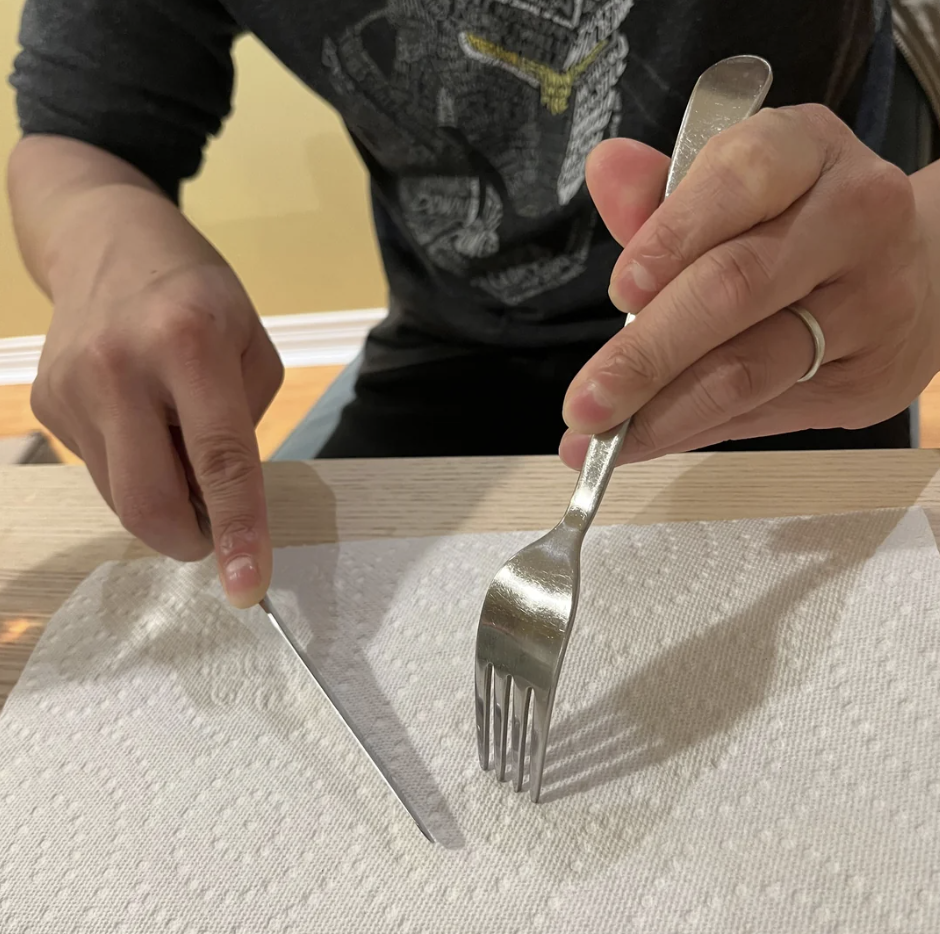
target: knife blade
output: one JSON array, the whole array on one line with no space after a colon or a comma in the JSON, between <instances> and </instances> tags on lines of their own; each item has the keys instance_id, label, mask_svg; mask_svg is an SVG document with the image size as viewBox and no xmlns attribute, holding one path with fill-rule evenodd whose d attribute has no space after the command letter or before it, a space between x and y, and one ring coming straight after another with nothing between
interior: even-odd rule
<instances>
[{"instance_id":1,"label":"knife blade","mask_svg":"<svg viewBox=\"0 0 940 934\"><path fill-rule=\"evenodd\" d=\"M435 843L434 837L394 778L370 747L366 739L356 726L340 700L321 676L311 659L289 630L274 607L268 595L259 604L272 624L284 638L294 655L306 669L319 689L338 715L360 748L367 756L389 789L429 842Z\"/></svg>"},{"instance_id":2,"label":"knife blade","mask_svg":"<svg viewBox=\"0 0 940 934\"><path fill-rule=\"evenodd\" d=\"M357 727L340 700L321 676L312 660L287 627L273 605L269 596L264 596L259 605L269 621L281 635L294 655L301 663L344 724L361 750L368 758L386 785L429 842L436 843L432 834L408 798ZM212 537L211 523L206 505L188 463L188 458L184 457L190 494L190 500L200 530L208 539Z\"/></svg>"}]
</instances>

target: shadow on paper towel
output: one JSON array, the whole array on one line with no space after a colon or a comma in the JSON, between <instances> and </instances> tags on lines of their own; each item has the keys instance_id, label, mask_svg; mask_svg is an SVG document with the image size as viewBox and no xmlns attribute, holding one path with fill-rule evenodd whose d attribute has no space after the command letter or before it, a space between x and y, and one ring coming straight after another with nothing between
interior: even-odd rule
<instances>
[{"instance_id":1,"label":"shadow on paper towel","mask_svg":"<svg viewBox=\"0 0 940 934\"><path fill-rule=\"evenodd\" d=\"M631 776L640 790L649 770L658 772L655 801L645 799L642 790L633 801L624 803L634 842L668 813L699 776L712 767L729 744L736 727L771 697L797 688L826 649L861 567L896 526L900 514L893 511L816 519L795 519L778 524L769 547L770 554L794 570L748 606L713 625L705 626L653 658L590 706L573 712L556 724L551 735L545 803L585 794L604 784ZM632 621L624 620L624 638L629 640ZM574 692L577 685L564 681L560 689ZM664 770L672 779L663 781Z\"/></svg>"},{"instance_id":2,"label":"shadow on paper towel","mask_svg":"<svg viewBox=\"0 0 940 934\"><path fill-rule=\"evenodd\" d=\"M340 698L346 709L428 826L436 841L449 849L460 849L465 843L456 820L446 802L437 781L412 742L408 731L417 725L403 723L378 680L375 665L391 663L390 659L370 657L369 650L385 621L403 576L425 550L415 539L395 550L384 550L381 570L357 564L353 574L347 566L342 573L336 570L342 546L319 546L315 569L309 566L309 552L290 549L280 553L274 589L285 622L302 642L320 672ZM336 579L345 581L342 590L337 591Z\"/></svg>"}]
</instances>

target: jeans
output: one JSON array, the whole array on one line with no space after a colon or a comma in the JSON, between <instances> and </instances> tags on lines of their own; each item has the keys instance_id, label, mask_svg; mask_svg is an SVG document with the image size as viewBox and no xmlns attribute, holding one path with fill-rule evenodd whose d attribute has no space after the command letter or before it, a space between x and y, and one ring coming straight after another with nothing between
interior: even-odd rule
<instances>
[{"instance_id":1,"label":"jeans","mask_svg":"<svg viewBox=\"0 0 940 934\"><path fill-rule=\"evenodd\" d=\"M361 350L356 358L344 368L327 390L275 452L271 459L292 461L316 459L324 445L331 436L339 423L343 409L355 396L355 385L362 358Z\"/></svg>"}]
</instances>

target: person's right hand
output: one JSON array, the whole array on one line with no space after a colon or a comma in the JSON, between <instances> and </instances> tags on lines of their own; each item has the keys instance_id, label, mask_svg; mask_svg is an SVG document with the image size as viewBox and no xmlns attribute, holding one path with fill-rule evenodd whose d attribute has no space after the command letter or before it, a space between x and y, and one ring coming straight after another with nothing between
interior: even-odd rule
<instances>
[{"instance_id":1,"label":"person's right hand","mask_svg":"<svg viewBox=\"0 0 940 934\"><path fill-rule=\"evenodd\" d=\"M154 549L179 560L199 560L214 547L223 584L232 604L245 608L263 598L270 581L272 561L261 466L254 429L281 384L284 369L243 287L220 255L149 178L113 154L70 138L36 135L20 140L10 156L8 181L13 217L23 257L36 282L53 301L54 311L32 392L32 406L39 420L85 462L99 490L127 529ZM193 502L206 505L213 542L203 533Z\"/></svg>"},{"instance_id":2,"label":"person's right hand","mask_svg":"<svg viewBox=\"0 0 940 934\"><path fill-rule=\"evenodd\" d=\"M141 265L139 288L117 289L105 279L79 301L58 300L32 392L32 405L39 420L85 461L101 494L130 532L159 552L183 561L203 558L213 546L201 533L190 499L190 484L200 491L209 514L221 579L231 602L245 608L262 598L270 580L271 558L262 475L254 428L278 389L283 375L282 365L247 296L233 272L221 262L195 262L153 274Z\"/></svg>"}]
</instances>

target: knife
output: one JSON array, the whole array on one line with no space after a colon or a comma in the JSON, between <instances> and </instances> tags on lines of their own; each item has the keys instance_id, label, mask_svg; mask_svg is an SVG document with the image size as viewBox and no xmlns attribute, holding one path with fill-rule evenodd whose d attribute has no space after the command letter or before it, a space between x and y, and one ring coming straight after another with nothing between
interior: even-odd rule
<instances>
[{"instance_id":1,"label":"knife","mask_svg":"<svg viewBox=\"0 0 940 934\"><path fill-rule=\"evenodd\" d=\"M311 659L286 626L267 594L258 604L270 622L283 638L295 657L299 660L359 746L368 758L386 785L429 842L435 843L434 837L408 798L359 730L340 700L325 682ZM181 444L181 439L176 439L189 483L190 499L200 531L211 540L211 525L207 508Z\"/></svg>"},{"instance_id":2,"label":"knife","mask_svg":"<svg viewBox=\"0 0 940 934\"><path fill-rule=\"evenodd\" d=\"M432 834L394 778L371 748L338 698L322 678L310 658L285 625L269 599L266 595L259 604L269 620L284 638L295 656L304 666L314 681L340 718L359 746L369 759L389 789L412 819L426 839L432 843L436 842Z\"/></svg>"}]
</instances>

